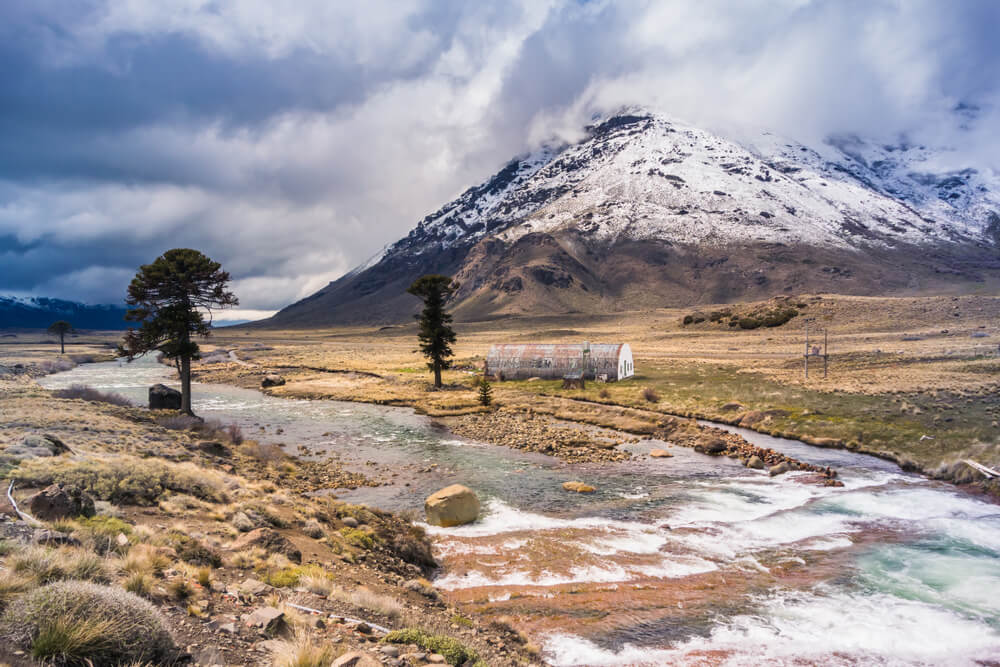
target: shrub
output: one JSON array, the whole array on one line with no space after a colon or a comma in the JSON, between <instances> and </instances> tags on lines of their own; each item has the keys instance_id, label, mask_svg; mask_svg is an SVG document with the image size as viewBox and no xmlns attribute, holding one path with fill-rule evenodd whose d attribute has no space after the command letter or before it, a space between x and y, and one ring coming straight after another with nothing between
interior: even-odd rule
<instances>
[{"instance_id":1,"label":"shrub","mask_svg":"<svg viewBox=\"0 0 1000 667\"><path fill-rule=\"evenodd\" d=\"M367 532L361 529L344 527L340 532L348 543L354 546L368 550L374 548L374 538Z\"/></svg>"},{"instance_id":2,"label":"shrub","mask_svg":"<svg viewBox=\"0 0 1000 667\"><path fill-rule=\"evenodd\" d=\"M193 537L177 531L172 531L167 538L174 547L177 555L183 561L194 565L219 567L223 564L220 555Z\"/></svg>"},{"instance_id":3,"label":"shrub","mask_svg":"<svg viewBox=\"0 0 1000 667\"><path fill-rule=\"evenodd\" d=\"M742 317L738 322L740 328L746 330L751 330L759 328L761 325L761 321L753 317Z\"/></svg>"},{"instance_id":4,"label":"shrub","mask_svg":"<svg viewBox=\"0 0 1000 667\"><path fill-rule=\"evenodd\" d=\"M694 321L694 316L689 314L684 316L682 322L682 324L686 326L692 324Z\"/></svg>"},{"instance_id":5,"label":"shrub","mask_svg":"<svg viewBox=\"0 0 1000 667\"><path fill-rule=\"evenodd\" d=\"M603 388L598 392L598 396L603 399L609 399L611 396L610 392L607 388Z\"/></svg>"},{"instance_id":6,"label":"shrub","mask_svg":"<svg viewBox=\"0 0 1000 667\"><path fill-rule=\"evenodd\" d=\"M272 572L268 572L264 577L265 583L276 588L288 588L294 586L299 582L301 575L297 567L287 567Z\"/></svg>"},{"instance_id":7,"label":"shrub","mask_svg":"<svg viewBox=\"0 0 1000 667\"><path fill-rule=\"evenodd\" d=\"M66 388L53 391L53 396L57 398L66 399L79 399L92 402L100 402L125 407L129 407L133 405L131 401L122 395L115 393L102 392L91 387L81 384L73 384Z\"/></svg>"},{"instance_id":8,"label":"shrub","mask_svg":"<svg viewBox=\"0 0 1000 667\"><path fill-rule=\"evenodd\" d=\"M177 649L161 615L150 603L128 592L86 582L71 581L51 584L36 589L10 605L0 622L0 632L6 639L40 660L70 664L112 665L133 662L169 663L177 655Z\"/></svg>"},{"instance_id":9,"label":"shrub","mask_svg":"<svg viewBox=\"0 0 1000 667\"><path fill-rule=\"evenodd\" d=\"M645 387L642 392L642 397L648 402L652 403L656 403L660 401L660 397L658 393L653 389L649 387Z\"/></svg>"},{"instance_id":10,"label":"shrub","mask_svg":"<svg viewBox=\"0 0 1000 667\"><path fill-rule=\"evenodd\" d=\"M315 519L310 519L303 525L303 532L308 536L315 539L321 539L325 534L325 530L323 525Z\"/></svg>"},{"instance_id":11,"label":"shrub","mask_svg":"<svg viewBox=\"0 0 1000 667\"><path fill-rule=\"evenodd\" d=\"M123 546L118 544L117 537L121 534L128 536L132 531L132 526L121 519L104 516L96 516L77 520L77 528L74 532L77 537L92 544L94 550L102 554L113 552L123 553L129 548L127 544Z\"/></svg>"},{"instance_id":12,"label":"shrub","mask_svg":"<svg viewBox=\"0 0 1000 667\"><path fill-rule=\"evenodd\" d=\"M54 483L79 487L99 499L119 504L152 505L167 491L186 493L207 501L224 503L227 499L222 479L218 474L187 463L180 464L128 456L105 460L70 460L34 459L24 461L9 474L12 479L29 486L47 486Z\"/></svg>"},{"instance_id":13,"label":"shrub","mask_svg":"<svg viewBox=\"0 0 1000 667\"><path fill-rule=\"evenodd\" d=\"M225 429L226 436L233 445L241 445L244 441L244 436L241 427L236 424L230 424Z\"/></svg>"},{"instance_id":14,"label":"shrub","mask_svg":"<svg viewBox=\"0 0 1000 667\"><path fill-rule=\"evenodd\" d=\"M781 326L786 323L799 314L798 311L792 308L779 308L763 314L762 322L765 327L776 327Z\"/></svg>"},{"instance_id":15,"label":"shrub","mask_svg":"<svg viewBox=\"0 0 1000 667\"><path fill-rule=\"evenodd\" d=\"M410 628L391 632L384 637L383 641L388 643L409 644L416 644L424 650L444 656L448 663L452 665L461 665L467 661L478 662L479 658L475 651L466 647L455 639L442 635L434 635L417 628Z\"/></svg>"}]
</instances>

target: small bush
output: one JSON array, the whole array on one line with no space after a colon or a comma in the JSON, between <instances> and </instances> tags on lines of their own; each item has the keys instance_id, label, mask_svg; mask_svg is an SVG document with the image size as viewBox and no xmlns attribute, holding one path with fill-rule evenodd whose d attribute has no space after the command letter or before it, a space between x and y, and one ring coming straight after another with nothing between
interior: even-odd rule
<instances>
[{"instance_id":1,"label":"small bush","mask_svg":"<svg viewBox=\"0 0 1000 667\"><path fill-rule=\"evenodd\" d=\"M66 388L53 391L53 396L57 398L66 399L79 399L92 402L100 402L125 407L129 407L133 405L131 401L122 395L115 393L102 392L91 387L81 384L73 384Z\"/></svg>"},{"instance_id":2,"label":"small bush","mask_svg":"<svg viewBox=\"0 0 1000 667\"><path fill-rule=\"evenodd\" d=\"M203 567L198 570L196 579L199 585L207 589L211 587L212 573L211 568Z\"/></svg>"},{"instance_id":3,"label":"small bush","mask_svg":"<svg viewBox=\"0 0 1000 667\"><path fill-rule=\"evenodd\" d=\"M416 644L424 650L444 656L448 663L452 665L461 665L468 661L477 662L479 658L475 651L466 647L457 640L443 635L434 635L417 628L409 628L402 630L396 630L386 635L383 641L388 643L409 644Z\"/></svg>"},{"instance_id":4,"label":"small bush","mask_svg":"<svg viewBox=\"0 0 1000 667\"><path fill-rule=\"evenodd\" d=\"M264 577L265 583L276 588L288 588L294 586L299 583L301 575L297 567L287 567L272 572L268 572Z\"/></svg>"},{"instance_id":5,"label":"small bush","mask_svg":"<svg viewBox=\"0 0 1000 667\"><path fill-rule=\"evenodd\" d=\"M325 530L323 525L315 519L310 519L303 525L303 533L312 538L319 539L325 535Z\"/></svg>"},{"instance_id":6,"label":"small bush","mask_svg":"<svg viewBox=\"0 0 1000 667\"><path fill-rule=\"evenodd\" d=\"M233 445L242 445L244 441L244 435L240 426L236 424L230 424L225 429L226 436Z\"/></svg>"},{"instance_id":7,"label":"small bush","mask_svg":"<svg viewBox=\"0 0 1000 667\"><path fill-rule=\"evenodd\" d=\"M658 393L653 389L649 387L643 388L642 395L643 399L651 403L657 403L660 401L660 397Z\"/></svg>"},{"instance_id":8,"label":"small bush","mask_svg":"<svg viewBox=\"0 0 1000 667\"><path fill-rule=\"evenodd\" d=\"M80 581L54 583L36 589L10 605L0 622L0 634L19 648L30 652L38 660L68 664L113 665L134 662L167 664L177 655L177 649L161 615L149 602L125 591Z\"/></svg>"},{"instance_id":9,"label":"small bush","mask_svg":"<svg viewBox=\"0 0 1000 667\"><path fill-rule=\"evenodd\" d=\"M209 548L193 537L177 531L171 531L168 538L170 542L174 547L178 557L185 562L195 565L217 567L222 566L222 560L218 553Z\"/></svg>"},{"instance_id":10,"label":"small bush","mask_svg":"<svg viewBox=\"0 0 1000 667\"><path fill-rule=\"evenodd\" d=\"M753 317L742 317L738 322L740 328L746 330L753 330L759 328L761 325L761 321Z\"/></svg>"},{"instance_id":11,"label":"small bush","mask_svg":"<svg viewBox=\"0 0 1000 667\"><path fill-rule=\"evenodd\" d=\"M374 538L367 532L361 529L344 527L340 532L348 543L354 546L368 550L374 548Z\"/></svg>"},{"instance_id":12,"label":"small bush","mask_svg":"<svg viewBox=\"0 0 1000 667\"><path fill-rule=\"evenodd\" d=\"M682 322L682 324L686 326L692 324L694 321L694 316L689 314L684 316Z\"/></svg>"},{"instance_id":13,"label":"small bush","mask_svg":"<svg viewBox=\"0 0 1000 667\"><path fill-rule=\"evenodd\" d=\"M190 583L185 578L178 578L171 581L167 586L168 591L173 598L179 601L184 601L193 596L194 590Z\"/></svg>"},{"instance_id":14,"label":"small bush","mask_svg":"<svg viewBox=\"0 0 1000 667\"><path fill-rule=\"evenodd\" d=\"M94 550L101 554L112 552L126 553L128 545L119 545L117 539L120 534L128 536L132 533L132 526L121 519L104 516L96 516L77 520L77 528L74 532L75 536L87 543L91 544Z\"/></svg>"}]
</instances>

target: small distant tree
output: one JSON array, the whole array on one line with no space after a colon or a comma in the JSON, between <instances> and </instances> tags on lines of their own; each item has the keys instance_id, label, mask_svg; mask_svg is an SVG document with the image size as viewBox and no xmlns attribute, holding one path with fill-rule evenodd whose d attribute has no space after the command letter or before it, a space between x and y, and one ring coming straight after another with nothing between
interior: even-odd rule
<instances>
[{"instance_id":1,"label":"small distant tree","mask_svg":"<svg viewBox=\"0 0 1000 667\"><path fill-rule=\"evenodd\" d=\"M480 379L478 391L478 399L480 404L489 407L492 403L492 388L487 378L484 376Z\"/></svg>"},{"instance_id":2,"label":"small distant tree","mask_svg":"<svg viewBox=\"0 0 1000 667\"><path fill-rule=\"evenodd\" d=\"M53 323L47 330L49 334L55 335L59 336L61 354L65 354L65 347L64 340L66 335L74 331L72 325L66 321L60 320Z\"/></svg>"},{"instance_id":3,"label":"small distant tree","mask_svg":"<svg viewBox=\"0 0 1000 667\"><path fill-rule=\"evenodd\" d=\"M445 309L446 302L459 289L459 284L449 277L441 275L425 275L415 281L407 290L411 294L420 297L424 303L423 311L416 317L420 326L418 337L420 344L420 351L429 359L428 368L434 372L434 386L438 388L442 387L441 372L451 366L450 358L454 355L451 346L456 340L456 334L451 327L452 317Z\"/></svg>"},{"instance_id":4,"label":"small distant tree","mask_svg":"<svg viewBox=\"0 0 1000 667\"><path fill-rule=\"evenodd\" d=\"M178 366L182 390L182 412L193 416L191 405L191 360L199 358L199 347L192 337L209 335L213 310L238 305L238 298L228 290L229 273L221 269L221 265L194 249L174 249L166 252L151 264L142 266L128 288L127 304L135 307L126 312L127 320L141 323L139 329L129 328L118 351L130 359L154 350L162 352L166 358L174 360ZM210 319L205 320L204 312Z\"/></svg>"}]
</instances>

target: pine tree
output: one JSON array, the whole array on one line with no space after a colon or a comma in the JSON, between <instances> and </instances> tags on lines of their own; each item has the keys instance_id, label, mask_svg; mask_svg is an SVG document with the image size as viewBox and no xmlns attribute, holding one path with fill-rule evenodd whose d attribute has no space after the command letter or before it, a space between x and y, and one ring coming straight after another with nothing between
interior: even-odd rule
<instances>
[{"instance_id":1,"label":"pine tree","mask_svg":"<svg viewBox=\"0 0 1000 667\"><path fill-rule=\"evenodd\" d=\"M481 405L489 407L492 403L492 386L484 375L479 382L478 399Z\"/></svg>"},{"instance_id":2,"label":"pine tree","mask_svg":"<svg viewBox=\"0 0 1000 667\"><path fill-rule=\"evenodd\" d=\"M221 270L221 265L198 251L190 249L174 249L166 252L151 264L142 266L128 288L127 304L136 308L127 311L125 319L141 323L138 329L130 328L126 333L118 352L130 359L156 349L177 363L182 387L182 412L191 416L191 360L199 358L199 346L192 338L197 335L208 336L210 331L212 309L238 305L238 299L227 289L230 278L229 273ZM209 322L205 321L203 311L209 314Z\"/></svg>"},{"instance_id":3,"label":"pine tree","mask_svg":"<svg viewBox=\"0 0 1000 667\"><path fill-rule=\"evenodd\" d=\"M451 327L452 317L444 308L446 301L459 289L459 284L449 277L441 275L425 275L415 281L407 290L411 294L420 297L424 302L424 310L416 317L420 326L418 336L420 343L420 351L429 359L428 367L434 374L434 386L438 388L442 387L441 371L450 367L450 357L454 356L451 346L456 340L456 334Z\"/></svg>"}]
</instances>

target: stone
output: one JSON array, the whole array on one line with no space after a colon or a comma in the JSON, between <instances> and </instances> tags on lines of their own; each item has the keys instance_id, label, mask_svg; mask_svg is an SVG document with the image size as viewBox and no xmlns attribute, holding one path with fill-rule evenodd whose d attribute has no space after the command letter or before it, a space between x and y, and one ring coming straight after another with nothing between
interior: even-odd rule
<instances>
[{"instance_id":1,"label":"stone","mask_svg":"<svg viewBox=\"0 0 1000 667\"><path fill-rule=\"evenodd\" d=\"M261 383L261 387L264 388L282 386L286 384L285 379L279 375L273 374L269 374L262 379Z\"/></svg>"},{"instance_id":2,"label":"stone","mask_svg":"<svg viewBox=\"0 0 1000 667\"><path fill-rule=\"evenodd\" d=\"M272 587L265 583L256 579L248 578L239 584L237 591L239 597L243 598L261 596L272 590Z\"/></svg>"},{"instance_id":3,"label":"stone","mask_svg":"<svg viewBox=\"0 0 1000 667\"><path fill-rule=\"evenodd\" d=\"M54 545L63 545L78 546L82 543L77 539L67 534L48 529L35 529L32 534L32 541L37 544Z\"/></svg>"},{"instance_id":4,"label":"stone","mask_svg":"<svg viewBox=\"0 0 1000 667\"><path fill-rule=\"evenodd\" d=\"M570 481L562 483L562 487L564 490L578 493L592 493L596 491L596 488L580 481Z\"/></svg>"},{"instance_id":5,"label":"stone","mask_svg":"<svg viewBox=\"0 0 1000 667\"><path fill-rule=\"evenodd\" d=\"M342 523L347 527L352 528L356 528L359 526L359 522L353 517L348 516L342 519Z\"/></svg>"},{"instance_id":6,"label":"stone","mask_svg":"<svg viewBox=\"0 0 1000 667\"><path fill-rule=\"evenodd\" d=\"M331 665L331 667L382 667L381 663L375 658L365 653L358 651L354 651L346 654L336 659Z\"/></svg>"},{"instance_id":7,"label":"stone","mask_svg":"<svg viewBox=\"0 0 1000 667\"><path fill-rule=\"evenodd\" d=\"M770 476L775 476L783 474L789 471L791 466L786 462L782 462L774 466L770 467L768 471Z\"/></svg>"},{"instance_id":8,"label":"stone","mask_svg":"<svg viewBox=\"0 0 1000 667\"><path fill-rule=\"evenodd\" d=\"M129 539L124 533L120 533L116 536L115 540L118 546L123 548L129 546Z\"/></svg>"},{"instance_id":9,"label":"stone","mask_svg":"<svg viewBox=\"0 0 1000 667\"><path fill-rule=\"evenodd\" d=\"M49 435L27 434L20 442L6 448L5 453L9 458L25 459L55 456L72 451L59 438Z\"/></svg>"},{"instance_id":10,"label":"stone","mask_svg":"<svg viewBox=\"0 0 1000 667\"><path fill-rule=\"evenodd\" d=\"M650 451L649 455L654 458L667 458L673 456L669 451L662 449L654 449Z\"/></svg>"},{"instance_id":11,"label":"stone","mask_svg":"<svg viewBox=\"0 0 1000 667\"><path fill-rule=\"evenodd\" d=\"M81 516L92 517L95 513L94 501L87 493L78 487L72 486L63 487L57 484L53 484L27 499L26 504L29 513L38 520L51 521L66 518Z\"/></svg>"},{"instance_id":12,"label":"stone","mask_svg":"<svg viewBox=\"0 0 1000 667\"><path fill-rule=\"evenodd\" d=\"M745 466L752 469L762 469L766 466L763 461L760 457L756 455L752 455L748 460Z\"/></svg>"},{"instance_id":13,"label":"stone","mask_svg":"<svg viewBox=\"0 0 1000 667\"><path fill-rule=\"evenodd\" d=\"M427 662L433 664L446 664L446 659L443 655L439 654L431 654L427 656Z\"/></svg>"},{"instance_id":14,"label":"stone","mask_svg":"<svg viewBox=\"0 0 1000 667\"><path fill-rule=\"evenodd\" d=\"M712 438L704 443L700 444L695 447L695 450L708 455L718 455L723 453L728 447L727 443L720 438Z\"/></svg>"},{"instance_id":15,"label":"stone","mask_svg":"<svg viewBox=\"0 0 1000 667\"><path fill-rule=\"evenodd\" d=\"M255 547L259 547L270 553L282 554L294 563L301 563L302 558L301 553L290 540L271 528L262 527L251 531L238 538L231 546L231 551L244 551Z\"/></svg>"},{"instance_id":16,"label":"stone","mask_svg":"<svg viewBox=\"0 0 1000 667\"><path fill-rule=\"evenodd\" d=\"M438 491L428 497L425 502L425 512L428 523L444 527L457 526L473 522L477 519L480 511L480 504L478 498L472 490L462 485L455 484Z\"/></svg>"},{"instance_id":17,"label":"stone","mask_svg":"<svg viewBox=\"0 0 1000 667\"><path fill-rule=\"evenodd\" d=\"M735 411L739 411L744 409L743 405L737 402L729 402L722 406L721 410L726 412Z\"/></svg>"},{"instance_id":18,"label":"stone","mask_svg":"<svg viewBox=\"0 0 1000 667\"><path fill-rule=\"evenodd\" d=\"M364 622L360 622L354 628L358 633L366 635L371 634L372 630L371 626Z\"/></svg>"},{"instance_id":19,"label":"stone","mask_svg":"<svg viewBox=\"0 0 1000 667\"><path fill-rule=\"evenodd\" d=\"M284 613L273 607L261 607L246 616L245 622L248 627L257 628L270 635L275 635L280 633L287 629L287 625Z\"/></svg>"},{"instance_id":20,"label":"stone","mask_svg":"<svg viewBox=\"0 0 1000 667\"><path fill-rule=\"evenodd\" d=\"M383 654L391 658L396 658L400 656L400 651L398 647L390 644L388 644L381 647L380 650Z\"/></svg>"},{"instance_id":21,"label":"stone","mask_svg":"<svg viewBox=\"0 0 1000 667\"><path fill-rule=\"evenodd\" d=\"M149 410L181 410L182 397L181 392L161 384L157 384L149 388L148 394Z\"/></svg>"}]
</instances>

